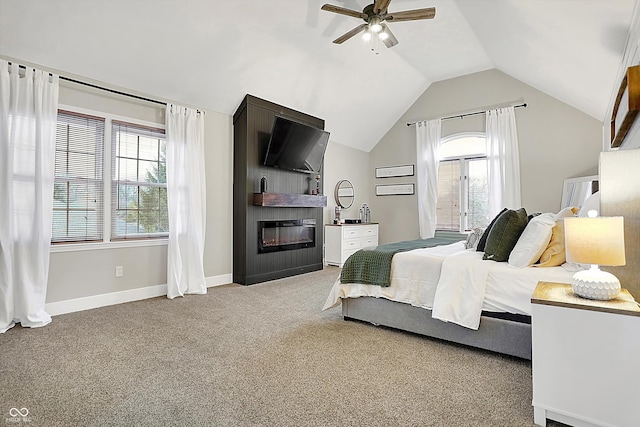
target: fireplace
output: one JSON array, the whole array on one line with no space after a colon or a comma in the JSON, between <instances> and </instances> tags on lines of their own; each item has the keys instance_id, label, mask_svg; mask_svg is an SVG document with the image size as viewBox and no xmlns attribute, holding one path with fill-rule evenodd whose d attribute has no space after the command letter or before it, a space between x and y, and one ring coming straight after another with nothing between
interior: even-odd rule
<instances>
[{"instance_id":1,"label":"fireplace","mask_svg":"<svg viewBox=\"0 0 640 427\"><path fill-rule=\"evenodd\" d=\"M258 221L258 253L262 253L287 250L315 247L315 237L316 219L298 219L296 220L266 221Z\"/></svg>"}]
</instances>

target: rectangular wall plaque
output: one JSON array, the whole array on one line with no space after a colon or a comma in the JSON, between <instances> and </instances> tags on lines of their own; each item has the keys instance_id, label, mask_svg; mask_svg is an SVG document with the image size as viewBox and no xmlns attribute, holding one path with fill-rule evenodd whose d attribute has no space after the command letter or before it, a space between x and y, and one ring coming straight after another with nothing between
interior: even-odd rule
<instances>
[{"instance_id":1,"label":"rectangular wall plaque","mask_svg":"<svg viewBox=\"0 0 640 427\"><path fill-rule=\"evenodd\" d=\"M410 165L396 166L375 168L375 177L378 178L396 177L405 176L414 176L414 164Z\"/></svg>"},{"instance_id":2,"label":"rectangular wall plaque","mask_svg":"<svg viewBox=\"0 0 640 427\"><path fill-rule=\"evenodd\" d=\"M389 185L376 185L376 196L395 195L414 195L414 184L391 184Z\"/></svg>"}]
</instances>

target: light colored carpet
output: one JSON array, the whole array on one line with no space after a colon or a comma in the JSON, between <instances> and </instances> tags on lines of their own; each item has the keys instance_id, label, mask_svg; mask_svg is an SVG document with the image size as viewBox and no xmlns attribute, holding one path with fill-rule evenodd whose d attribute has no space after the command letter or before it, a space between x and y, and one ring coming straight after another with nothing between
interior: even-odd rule
<instances>
[{"instance_id":1,"label":"light colored carpet","mask_svg":"<svg viewBox=\"0 0 640 427\"><path fill-rule=\"evenodd\" d=\"M533 426L531 366L529 362L363 323L343 321L339 307L322 312L321 308L340 270L329 266L321 271L246 287L235 285L210 288L207 295L193 295L177 299L156 298L54 317L52 324L40 329L15 328L0 336L0 422L7 420L10 408L28 408L31 426L205 426Z\"/></svg>"}]
</instances>

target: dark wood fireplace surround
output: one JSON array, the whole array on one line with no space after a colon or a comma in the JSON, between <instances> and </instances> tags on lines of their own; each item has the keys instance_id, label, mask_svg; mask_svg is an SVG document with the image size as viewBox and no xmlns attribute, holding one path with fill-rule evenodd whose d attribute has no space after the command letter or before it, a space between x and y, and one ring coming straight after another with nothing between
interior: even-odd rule
<instances>
[{"instance_id":1,"label":"dark wood fireplace surround","mask_svg":"<svg viewBox=\"0 0 640 427\"><path fill-rule=\"evenodd\" d=\"M325 195L310 195L316 183L314 175L283 170L263 165L272 125L277 114L324 130L324 120L306 114L247 94L233 116L234 134L233 209L233 282L248 285L322 269L323 231L323 208L328 203ZM315 246L291 250L258 253L259 221L299 220L300 219L315 219L317 225L315 229ZM263 176L267 178L267 192L260 193L260 181ZM321 170L321 188L323 183Z\"/></svg>"}]
</instances>

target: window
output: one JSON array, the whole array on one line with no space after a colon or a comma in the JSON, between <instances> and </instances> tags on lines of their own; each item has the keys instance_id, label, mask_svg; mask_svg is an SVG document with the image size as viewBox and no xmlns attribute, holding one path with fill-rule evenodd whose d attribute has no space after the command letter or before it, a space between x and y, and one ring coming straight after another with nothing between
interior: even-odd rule
<instances>
[{"instance_id":1,"label":"window","mask_svg":"<svg viewBox=\"0 0 640 427\"><path fill-rule=\"evenodd\" d=\"M103 242L132 239L168 237L167 187L166 182L166 144L164 130L113 119L107 115L102 117L69 111L59 110L57 129L52 234L52 243Z\"/></svg>"},{"instance_id":2,"label":"window","mask_svg":"<svg viewBox=\"0 0 640 427\"><path fill-rule=\"evenodd\" d=\"M441 230L447 230L465 232L477 227L486 227L489 221L488 214L488 195L486 153L485 138L483 134L457 134L443 140L439 150L440 159L438 177L438 199L436 211L437 219L436 229Z\"/></svg>"},{"instance_id":3,"label":"window","mask_svg":"<svg viewBox=\"0 0 640 427\"><path fill-rule=\"evenodd\" d=\"M114 121L112 127L112 145L114 150L112 200L112 224L111 231L112 239L168 236L167 186L166 181L166 144L164 131Z\"/></svg>"},{"instance_id":4,"label":"window","mask_svg":"<svg viewBox=\"0 0 640 427\"><path fill-rule=\"evenodd\" d=\"M55 171L52 226L52 242L102 241L103 185L104 119L63 111L59 111L56 138Z\"/></svg>"}]
</instances>

